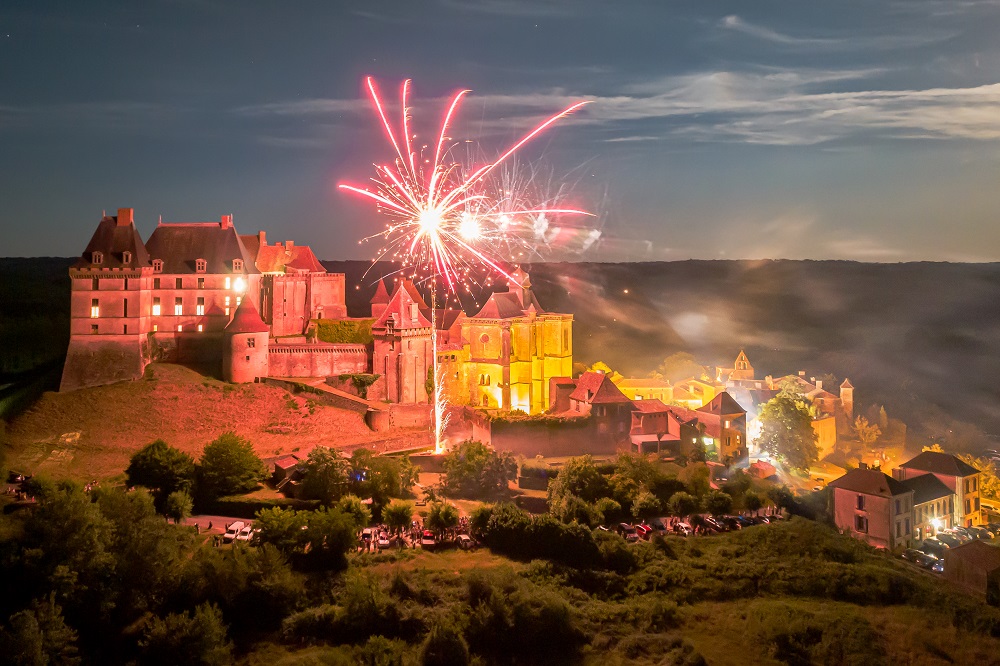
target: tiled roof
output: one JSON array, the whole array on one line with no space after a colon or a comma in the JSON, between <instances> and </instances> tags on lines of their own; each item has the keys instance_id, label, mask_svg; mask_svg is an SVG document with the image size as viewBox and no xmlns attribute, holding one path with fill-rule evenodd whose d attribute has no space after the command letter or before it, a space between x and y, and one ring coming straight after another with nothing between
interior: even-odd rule
<instances>
[{"instance_id":1,"label":"tiled roof","mask_svg":"<svg viewBox=\"0 0 1000 666\"><path fill-rule=\"evenodd\" d=\"M479 312L471 317L477 319L506 319L520 317L524 316L524 309L516 295L508 292L494 292L480 310Z\"/></svg>"},{"instance_id":2,"label":"tiled roof","mask_svg":"<svg viewBox=\"0 0 1000 666\"><path fill-rule=\"evenodd\" d=\"M150 257L133 223L118 225L118 216L105 216L100 222L80 259L74 264L73 268L128 268L132 269L151 266ZM95 251L104 254L101 264L92 264ZM125 251L131 253L131 261L125 263L123 260Z\"/></svg>"},{"instance_id":3,"label":"tiled roof","mask_svg":"<svg viewBox=\"0 0 1000 666\"><path fill-rule=\"evenodd\" d=\"M891 497L911 492L911 490L901 482L890 477L878 470L857 468L850 471L829 484L829 486L863 494L885 497Z\"/></svg>"},{"instance_id":4,"label":"tiled roof","mask_svg":"<svg viewBox=\"0 0 1000 666\"><path fill-rule=\"evenodd\" d=\"M269 332L269 327L264 323L250 298L243 298L240 304L235 311L232 321L226 326L225 333L230 334L259 333Z\"/></svg>"},{"instance_id":5,"label":"tiled roof","mask_svg":"<svg viewBox=\"0 0 1000 666\"><path fill-rule=\"evenodd\" d=\"M952 454L930 451L924 451L909 461L899 466L903 468L919 470L935 474L963 477L979 473L977 469L962 461Z\"/></svg>"},{"instance_id":6,"label":"tiled roof","mask_svg":"<svg viewBox=\"0 0 1000 666\"><path fill-rule=\"evenodd\" d=\"M210 274L233 274L233 260L240 259L244 262L244 272L252 274L258 273L253 257L247 251L233 227L223 226L218 223L173 223L159 225L145 244L151 259L163 260L163 274L179 274L196 273L196 259L204 259L207 263L206 272Z\"/></svg>"},{"instance_id":7,"label":"tiled roof","mask_svg":"<svg viewBox=\"0 0 1000 666\"><path fill-rule=\"evenodd\" d=\"M928 473L923 475L902 481L902 484L914 491L914 504L916 505L947 497L955 493L936 477L932 474Z\"/></svg>"},{"instance_id":8,"label":"tiled roof","mask_svg":"<svg viewBox=\"0 0 1000 666\"><path fill-rule=\"evenodd\" d=\"M669 413L669 408L661 401L657 399L646 399L642 400L632 400L633 410L634 411L645 413Z\"/></svg>"},{"instance_id":9,"label":"tiled roof","mask_svg":"<svg viewBox=\"0 0 1000 666\"><path fill-rule=\"evenodd\" d=\"M430 311L416 287L410 280L406 279L398 283L384 311L374 323L373 328L385 328L388 322L393 319L393 314L398 314L397 328L425 328L431 326ZM415 303L417 307L417 320L414 324L409 306Z\"/></svg>"},{"instance_id":10,"label":"tiled roof","mask_svg":"<svg viewBox=\"0 0 1000 666\"><path fill-rule=\"evenodd\" d=\"M382 279L379 279L375 294L370 301L371 304L388 304L390 300L389 294Z\"/></svg>"},{"instance_id":11,"label":"tiled roof","mask_svg":"<svg viewBox=\"0 0 1000 666\"><path fill-rule=\"evenodd\" d=\"M746 410L742 408L735 399L726 392L722 392L717 395L708 403L700 408L696 411L718 415L726 415L745 414Z\"/></svg>"},{"instance_id":12,"label":"tiled roof","mask_svg":"<svg viewBox=\"0 0 1000 666\"><path fill-rule=\"evenodd\" d=\"M460 317L464 315L464 312L460 310L439 308L436 312L436 324L438 330L448 330L452 328ZM421 314L425 319L430 320L432 315L431 308L421 308Z\"/></svg>"},{"instance_id":13,"label":"tiled roof","mask_svg":"<svg viewBox=\"0 0 1000 666\"><path fill-rule=\"evenodd\" d=\"M570 394L570 399L592 404L630 403L630 399L618 389L606 374L587 371L577 380L577 388Z\"/></svg>"},{"instance_id":14,"label":"tiled roof","mask_svg":"<svg viewBox=\"0 0 1000 666\"><path fill-rule=\"evenodd\" d=\"M621 388L640 388L655 389L659 388L666 389L671 387L670 382L663 380L648 378L626 378L619 382L618 386Z\"/></svg>"}]
</instances>

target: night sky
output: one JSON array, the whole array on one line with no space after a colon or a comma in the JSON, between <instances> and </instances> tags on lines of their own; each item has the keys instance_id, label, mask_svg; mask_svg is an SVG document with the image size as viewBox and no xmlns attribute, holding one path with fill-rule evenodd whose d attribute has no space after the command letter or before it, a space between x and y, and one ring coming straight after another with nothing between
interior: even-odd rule
<instances>
[{"instance_id":1,"label":"night sky","mask_svg":"<svg viewBox=\"0 0 1000 666\"><path fill-rule=\"evenodd\" d=\"M391 100L403 78L414 79L416 130L429 142L448 95L461 88L473 89L452 136L477 141L483 154L495 154L540 119L581 98L593 102L525 149L523 158L571 185L574 199L598 214L601 240L582 253L575 246L552 256L595 260L668 260L692 258L842 258L866 261L997 261L1000 249L1000 2L969 0L874 2L696 2L580 0L435 0L265 3L183 0L32 2L7 0L0 5L0 256L79 255L104 211L133 206L144 239L162 216L164 221L207 221L231 212L241 234L266 229L270 239L310 244L322 259L370 258L374 248L357 243L382 225L369 207L337 190L340 181L364 182L374 162L391 158L363 90L364 75L375 75Z\"/></svg>"}]
</instances>

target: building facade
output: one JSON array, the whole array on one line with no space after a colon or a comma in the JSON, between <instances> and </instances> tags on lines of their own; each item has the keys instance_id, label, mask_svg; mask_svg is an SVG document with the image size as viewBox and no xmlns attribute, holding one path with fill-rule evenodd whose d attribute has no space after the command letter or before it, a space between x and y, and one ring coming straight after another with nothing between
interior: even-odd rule
<instances>
[{"instance_id":1,"label":"building facade","mask_svg":"<svg viewBox=\"0 0 1000 666\"><path fill-rule=\"evenodd\" d=\"M913 491L902 483L878 470L859 468L850 471L828 485L832 490L831 501L835 526L842 532L878 548L894 549L898 547L909 548L912 542L911 531L912 525Z\"/></svg>"}]
</instances>

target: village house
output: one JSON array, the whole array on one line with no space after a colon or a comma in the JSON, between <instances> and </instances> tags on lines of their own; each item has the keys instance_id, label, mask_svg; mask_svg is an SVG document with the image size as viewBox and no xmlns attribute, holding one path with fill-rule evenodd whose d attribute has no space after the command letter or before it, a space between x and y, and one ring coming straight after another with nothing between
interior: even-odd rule
<instances>
[{"instance_id":1,"label":"village house","mask_svg":"<svg viewBox=\"0 0 1000 666\"><path fill-rule=\"evenodd\" d=\"M954 506L955 496L953 491L932 474L922 474L902 481L903 485L912 490L914 494L913 501L913 537L915 542L919 543L945 529L949 529L954 526Z\"/></svg>"},{"instance_id":2,"label":"village house","mask_svg":"<svg viewBox=\"0 0 1000 666\"><path fill-rule=\"evenodd\" d=\"M978 540L973 540L944 552L944 577L954 583L985 600L991 605L1000 607L1000 548Z\"/></svg>"},{"instance_id":3,"label":"village house","mask_svg":"<svg viewBox=\"0 0 1000 666\"><path fill-rule=\"evenodd\" d=\"M831 507L835 525L842 532L878 548L894 549L898 547L910 547L912 541L911 534L914 491L899 481L878 470L861 467L851 470L828 485L832 490Z\"/></svg>"},{"instance_id":4,"label":"village house","mask_svg":"<svg viewBox=\"0 0 1000 666\"><path fill-rule=\"evenodd\" d=\"M953 510L950 511L953 525L969 527L982 524L984 520L980 499L980 471L947 452L924 451L912 459L900 465L893 473L898 480L912 479L927 474L932 474L954 493Z\"/></svg>"}]
</instances>

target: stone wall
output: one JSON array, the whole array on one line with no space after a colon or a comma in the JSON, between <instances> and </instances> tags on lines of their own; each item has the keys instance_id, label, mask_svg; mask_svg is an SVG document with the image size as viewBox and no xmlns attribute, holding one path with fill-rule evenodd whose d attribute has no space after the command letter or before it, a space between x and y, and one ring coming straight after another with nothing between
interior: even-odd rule
<instances>
[{"instance_id":1,"label":"stone wall","mask_svg":"<svg viewBox=\"0 0 1000 666\"><path fill-rule=\"evenodd\" d=\"M59 391L66 391L109 384L121 381L140 379L149 360L146 346L133 336L123 336L118 341L111 336L95 336L94 340L85 339L72 341L67 352Z\"/></svg>"},{"instance_id":2,"label":"stone wall","mask_svg":"<svg viewBox=\"0 0 1000 666\"><path fill-rule=\"evenodd\" d=\"M302 345L270 345L268 357L269 375L275 377L324 377L343 374L364 373L368 372L368 353L365 345L357 344L328 344L318 343Z\"/></svg>"},{"instance_id":3,"label":"stone wall","mask_svg":"<svg viewBox=\"0 0 1000 666\"><path fill-rule=\"evenodd\" d=\"M566 456L576 456L586 454L603 455L614 454L623 446L612 438L594 433L591 419L583 417L557 423L549 421L491 422L484 418L473 419L473 439L490 444L495 450L506 451L529 458L539 455L547 457Z\"/></svg>"}]
</instances>

